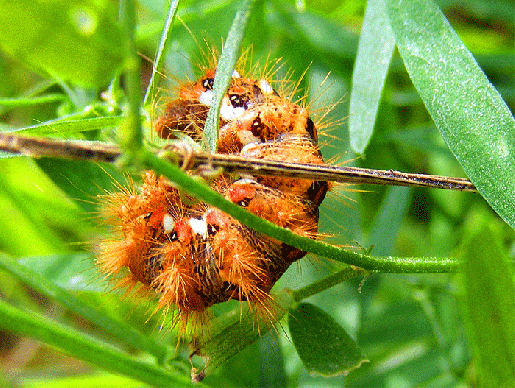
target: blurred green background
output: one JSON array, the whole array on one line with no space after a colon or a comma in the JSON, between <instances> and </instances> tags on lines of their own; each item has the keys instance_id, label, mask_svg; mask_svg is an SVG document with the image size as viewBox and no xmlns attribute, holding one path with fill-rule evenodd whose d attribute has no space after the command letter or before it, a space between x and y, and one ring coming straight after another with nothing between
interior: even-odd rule
<instances>
[{"instance_id":1,"label":"blurred green background","mask_svg":"<svg viewBox=\"0 0 515 388\"><path fill-rule=\"evenodd\" d=\"M337 387L440 387L473 386L476 379L474 349L466 335L462 281L458 274L395 275L375 273L361 283L361 279L337 286L308 299L333 317L358 343L370 362L345 377L313 377L306 372L288 336L287 324L268 334L203 380L209 386L276 387ZM395 52L386 81L373 136L365 153L358 158L350 149L346 123L353 68L366 1L291 1L269 0L256 3L244 43L252 48L252 62L266 63L268 59L282 58L283 65L276 75L279 79L288 73L295 80L306 71L301 85L316 118L323 116L324 108L338 102L325 121L333 123L319 136L325 160L370 168L455 176L465 176L460 166L443 141L412 84L399 55ZM112 77L119 77L122 40L118 25L116 1L74 1L70 2L38 1L39 12L28 2L0 2L0 131L12 131L62 117L65 121L119 116L125 100L118 81L110 85ZM0 251L112 315L126 320L146 334L175 348L173 332L159 330L159 317L149 317L147 304L111 293L94 266L94 247L105 232L97 220L97 196L113 188L113 180L124 180L122 174L110 166L88 163L4 156L0 163ZM320 227L330 243L371 249L374 255L449 257L463 255L467 249L482 249L473 243L479 225L488 225L489 237L511 261L515 255L514 234L478 194L414 188L337 186L322 205ZM511 110L515 110L515 9L512 1L440 1L436 2ZM0 352L3 374L0 386L137 387L143 383L105 372L30 339L0 332ZM236 13L238 1L182 1L172 31L172 42L166 55L165 73L154 111L148 113L151 122L182 81L195 78L206 47L221 47ZM36 311L101 339L108 335L51 299L38 293L3 271L0 275L0 296L25 311ZM142 93L150 76L154 57L166 16L167 1L137 1L136 40L142 67ZM326 259L309 256L288 270L276 287L299 288L340 268ZM47 136L109 141L114 139L114 127L79 132L48 131ZM181 349L177 363L188 374L188 364ZM53 96L45 103L34 103L34 96ZM144 358L137 349L127 349L137 357ZM492 252L491 246L485 247L485 255Z\"/></svg>"}]
</instances>

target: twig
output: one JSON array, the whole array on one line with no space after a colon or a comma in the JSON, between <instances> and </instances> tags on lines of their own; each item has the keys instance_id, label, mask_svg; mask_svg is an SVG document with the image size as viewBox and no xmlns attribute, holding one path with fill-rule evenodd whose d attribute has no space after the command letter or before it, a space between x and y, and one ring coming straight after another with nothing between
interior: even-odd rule
<instances>
[{"instance_id":1,"label":"twig","mask_svg":"<svg viewBox=\"0 0 515 388\"><path fill-rule=\"evenodd\" d=\"M221 168L228 173L237 172L258 175L277 176L326 181L342 182L352 184L374 184L398 186L411 186L446 189L475 192L475 186L467 179L433 175L405 173L392 170L378 170L353 167L341 167L325 165L310 165L241 157L232 155L195 153L174 149L171 153L172 159L177 160L184 170L201 170L207 168ZM0 150L13 153L28 155L34 157L51 157L108 162L113 162L121 155L121 151L117 146L105 143L68 141L44 138L34 138L22 137L6 133L0 133Z\"/></svg>"}]
</instances>

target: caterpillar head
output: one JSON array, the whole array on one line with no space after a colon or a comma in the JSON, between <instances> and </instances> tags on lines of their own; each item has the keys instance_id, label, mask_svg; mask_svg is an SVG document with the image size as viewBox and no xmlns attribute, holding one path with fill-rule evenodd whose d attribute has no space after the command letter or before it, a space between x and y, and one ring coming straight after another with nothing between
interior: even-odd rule
<instances>
[{"instance_id":1,"label":"caterpillar head","mask_svg":"<svg viewBox=\"0 0 515 388\"><path fill-rule=\"evenodd\" d=\"M212 103L215 70L209 69L197 81L188 83L182 86L179 92L179 97L168 104L163 115L156 121L155 130L161 138L175 138L173 131L177 130L185 133L196 139L200 139L208 111ZM269 96L277 94L264 78L258 81L242 76L234 70L231 80L231 84L223 98L220 113L220 127L239 117L247 110L264 103Z\"/></svg>"}]
</instances>

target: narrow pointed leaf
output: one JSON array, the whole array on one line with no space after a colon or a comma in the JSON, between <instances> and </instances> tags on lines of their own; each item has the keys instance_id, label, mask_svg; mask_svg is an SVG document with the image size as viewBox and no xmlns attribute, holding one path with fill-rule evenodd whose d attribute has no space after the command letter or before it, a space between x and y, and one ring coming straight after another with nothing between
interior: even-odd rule
<instances>
[{"instance_id":1,"label":"narrow pointed leaf","mask_svg":"<svg viewBox=\"0 0 515 388\"><path fill-rule=\"evenodd\" d=\"M32 270L35 267L41 267L44 262L50 262L54 264L54 268L45 268L54 275L55 273L62 274L62 266L55 267L55 263L60 264L59 261L53 260L49 257L42 257L25 260L25 262L21 264L6 255L0 255L0 269L4 270L10 273L27 285L61 304L77 314L102 328L115 337L122 340L128 345L138 349L145 350L153 354L160 359L164 359L167 351L165 346L162 346L154 342L153 338L145 336L129 325L125 322L117 320L108 316L100 309L87 304L83 300L54 283L40 274ZM74 255L62 255L61 258L68 262L72 263L78 261L77 256L83 261L86 257L82 254ZM42 263L37 263L35 259L39 259ZM58 280L64 278L64 276L58 276ZM72 272L68 270L68 277ZM31 268L26 266L32 264ZM82 275L75 275L76 278Z\"/></svg>"},{"instance_id":2,"label":"narrow pointed leaf","mask_svg":"<svg viewBox=\"0 0 515 388\"><path fill-rule=\"evenodd\" d=\"M501 217L511 226L515 227L515 157L515 121L506 104L479 67L477 63L434 2L430 0L386 0L387 10L398 47L410 76L426 107L449 147L481 194Z\"/></svg>"},{"instance_id":3,"label":"narrow pointed leaf","mask_svg":"<svg viewBox=\"0 0 515 388\"><path fill-rule=\"evenodd\" d=\"M83 118L78 120L66 120L66 121L59 119L46 122L28 127L22 128L15 130L18 134L43 136L48 135L68 135L76 133L97 130L116 127L121 121L121 116L114 116L110 117Z\"/></svg>"},{"instance_id":4,"label":"narrow pointed leaf","mask_svg":"<svg viewBox=\"0 0 515 388\"><path fill-rule=\"evenodd\" d=\"M230 84L233 69L237 62L240 52L245 32L255 0L246 0L242 1L229 32L217 65L217 70L215 76L212 103L206 121L204 132L209 152L215 152L217 148L218 134L218 117L223 97Z\"/></svg>"},{"instance_id":5,"label":"narrow pointed leaf","mask_svg":"<svg viewBox=\"0 0 515 388\"><path fill-rule=\"evenodd\" d=\"M33 338L46 344L57 348L77 358L96 365L110 371L134 378L156 387L168 387L191 386L188 378L176 371L168 370L141 361L83 333L53 321L43 316L23 311L12 306L4 301L0 301L0 327L5 330Z\"/></svg>"},{"instance_id":6,"label":"narrow pointed leaf","mask_svg":"<svg viewBox=\"0 0 515 388\"><path fill-rule=\"evenodd\" d=\"M353 150L358 153L363 153L372 135L375 121L384 84L395 45L395 41L386 12L384 0L368 0L359 44L357 56L353 74L352 87L350 102L349 129L350 135L350 143Z\"/></svg>"},{"instance_id":7,"label":"narrow pointed leaf","mask_svg":"<svg viewBox=\"0 0 515 388\"><path fill-rule=\"evenodd\" d=\"M167 51L168 46L171 41L170 37L172 37L170 33L173 20L174 20L178 5L179 0L173 0L170 4L166 21L162 34L160 43L154 64L152 74L152 76L145 94L144 101L144 106L146 107L150 105L152 100L156 93L156 89L159 75L161 74L161 70L164 63L164 55Z\"/></svg>"}]
</instances>

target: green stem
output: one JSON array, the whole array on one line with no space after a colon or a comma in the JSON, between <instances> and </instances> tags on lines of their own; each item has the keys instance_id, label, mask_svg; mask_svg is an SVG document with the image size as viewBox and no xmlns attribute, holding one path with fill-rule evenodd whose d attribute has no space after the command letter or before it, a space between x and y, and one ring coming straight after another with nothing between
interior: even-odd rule
<instances>
[{"instance_id":1,"label":"green stem","mask_svg":"<svg viewBox=\"0 0 515 388\"><path fill-rule=\"evenodd\" d=\"M77 358L96 365L110 371L134 378L155 387L190 386L190 380L179 373L175 374L151 364L139 361L92 337L53 321L43 316L21 311L4 301L0 300L0 326L4 329L24 336L28 336L66 352Z\"/></svg>"},{"instance_id":2,"label":"green stem","mask_svg":"<svg viewBox=\"0 0 515 388\"><path fill-rule=\"evenodd\" d=\"M57 286L39 274L20 264L13 259L5 255L0 255L0 268L6 271L14 276L30 287L60 303L72 311L100 327L118 339L122 340L126 344L134 348L146 351L153 355L161 362L165 361L167 354L167 348L157 343L150 337L144 335L123 321L115 320L98 309L92 307L71 293Z\"/></svg>"},{"instance_id":3,"label":"green stem","mask_svg":"<svg viewBox=\"0 0 515 388\"><path fill-rule=\"evenodd\" d=\"M315 295L343 282L362 275L367 275L369 272L361 268L357 268L349 266L342 270L328 276L307 286L297 290L292 290L291 293L295 301L298 302L311 296Z\"/></svg>"},{"instance_id":4,"label":"green stem","mask_svg":"<svg viewBox=\"0 0 515 388\"><path fill-rule=\"evenodd\" d=\"M125 39L125 73L127 86L128 110L125 125L121 127L122 132L120 140L120 145L129 157L134 157L143 144L143 138L140 119L141 93L140 69L139 60L134 35L136 22L135 7L135 0L122 0L120 3L120 17Z\"/></svg>"},{"instance_id":5,"label":"green stem","mask_svg":"<svg viewBox=\"0 0 515 388\"><path fill-rule=\"evenodd\" d=\"M164 54L167 50L168 44L170 42L169 35L171 28L172 23L175 16L179 0L172 0L169 7L167 18L162 34L161 39L156 58L154 62L153 67L152 76L147 89L144 99L144 107L147 107L150 103L150 99L156 94L155 89L156 89L157 79L160 74L162 66L164 62Z\"/></svg>"},{"instance_id":6,"label":"green stem","mask_svg":"<svg viewBox=\"0 0 515 388\"><path fill-rule=\"evenodd\" d=\"M345 250L341 248L300 236L287 229L278 226L253 214L229 201L206 185L198 182L175 166L160 158L144 148L139 155L141 163L148 168L154 170L157 174L165 176L178 185L181 189L230 215L242 223L256 230L302 250L362 268L368 270L375 270L394 273L429 273L454 272L458 270L459 264L458 259L432 257L426 258L406 258L389 256L385 257L373 257Z\"/></svg>"},{"instance_id":7,"label":"green stem","mask_svg":"<svg viewBox=\"0 0 515 388\"><path fill-rule=\"evenodd\" d=\"M68 98L64 94L56 93L52 93L54 94L49 94L41 96L36 97L14 98L0 98L0 106L13 107L17 107L30 106L49 103L62 101Z\"/></svg>"}]
</instances>

